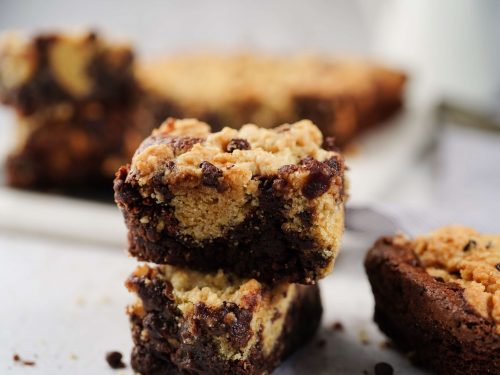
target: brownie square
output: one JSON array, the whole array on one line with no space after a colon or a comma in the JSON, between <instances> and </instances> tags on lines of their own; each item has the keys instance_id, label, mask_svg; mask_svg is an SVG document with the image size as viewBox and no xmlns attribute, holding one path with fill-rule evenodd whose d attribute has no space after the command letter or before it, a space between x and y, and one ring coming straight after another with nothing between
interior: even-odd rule
<instances>
[{"instance_id":1,"label":"brownie square","mask_svg":"<svg viewBox=\"0 0 500 375\"><path fill-rule=\"evenodd\" d=\"M282 280L290 282L313 283L330 273L339 248L343 228L345 192L344 159L338 152L322 148L323 135L309 120L270 129L259 128L254 125L245 125L239 130L224 128L221 132L210 133L209 125L195 120L181 120L169 119L142 144L134 155L131 165L120 169L115 180L115 199L123 213L129 232L129 252L139 259L159 264L170 264L205 271L214 271L220 268L244 277L253 277L261 281L274 282Z\"/></svg>"},{"instance_id":2,"label":"brownie square","mask_svg":"<svg viewBox=\"0 0 500 375\"><path fill-rule=\"evenodd\" d=\"M318 287L283 283L272 286L262 284L254 279L241 279L221 271L204 274L168 266L153 266L141 265L128 279L126 286L138 296L137 302L128 307L134 344L132 355L132 368L143 375L178 374L257 374L270 373L290 354L314 335L320 322L322 310Z\"/></svg>"},{"instance_id":3,"label":"brownie square","mask_svg":"<svg viewBox=\"0 0 500 375\"><path fill-rule=\"evenodd\" d=\"M481 235L468 227L447 227L412 240L402 236L380 238L366 256L365 265L375 299L375 320L381 329L403 349L414 352L417 363L431 368L439 374L498 374L500 366L500 236Z\"/></svg>"}]
</instances>

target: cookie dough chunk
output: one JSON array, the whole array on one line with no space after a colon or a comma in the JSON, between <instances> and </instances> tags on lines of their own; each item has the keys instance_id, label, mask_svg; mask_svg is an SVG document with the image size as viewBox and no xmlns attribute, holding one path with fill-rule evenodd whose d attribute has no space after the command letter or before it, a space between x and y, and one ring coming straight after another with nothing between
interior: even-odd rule
<instances>
[{"instance_id":1,"label":"cookie dough chunk","mask_svg":"<svg viewBox=\"0 0 500 375\"><path fill-rule=\"evenodd\" d=\"M204 271L214 271L220 268L244 277L253 277L261 281L275 282L280 280L303 283L312 283L330 273L338 251L343 228L345 192L344 159L337 151L328 151L332 145L326 139L325 146L321 132L308 120L271 129L260 128L254 125L245 125L239 130L224 128L221 132L211 133L208 125L200 121L169 119L150 137L145 140L134 155L131 165L120 169L115 180L115 199L123 213L129 232L129 252L139 259L156 263L184 266Z\"/></svg>"},{"instance_id":2,"label":"cookie dough chunk","mask_svg":"<svg viewBox=\"0 0 500 375\"><path fill-rule=\"evenodd\" d=\"M428 235L411 240L403 236L380 238L366 256L365 265L375 299L375 320L383 331L404 349L415 352L417 361L432 368L439 374L497 374L500 367L500 235L482 235L469 228L456 226L442 228Z\"/></svg>"},{"instance_id":3,"label":"cookie dough chunk","mask_svg":"<svg viewBox=\"0 0 500 375\"><path fill-rule=\"evenodd\" d=\"M313 336L319 324L322 310L318 286L281 283L271 287L260 283L254 279L240 279L220 271L207 274L184 270L170 266L151 266L143 265L138 267L126 283L129 290L137 294L137 302L128 308L135 347L132 353L132 368L143 375L180 374L257 374L271 373L283 359Z\"/></svg>"},{"instance_id":4,"label":"cookie dough chunk","mask_svg":"<svg viewBox=\"0 0 500 375\"><path fill-rule=\"evenodd\" d=\"M133 53L127 44L109 43L94 32L70 33L44 33L30 38L14 33L4 34L0 40L0 100L6 104L11 105L24 115L29 115L45 107L66 102L97 101L102 105L120 106L129 104L136 93L133 69Z\"/></svg>"},{"instance_id":5,"label":"cookie dough chunk","mask_svg":"<svg viewBox=\"0 0 500 375\"><path fill-rule=\"evenodd\" d=\"M406 76L401 72L372 62L352 59L333 60L317 56L283 57L245 54L237 55L197 54L177 56L144 63L138 67L137 76L152 98L156 98L158 115L164 116L163 107L170 111L169 115L181 118L196 118L209 122L217 131L225 126L236 128L246 123L255 123L268 128L284 123L290 123L309 118L328 136L335 136L338 147L344 147L368 128L373 127L395 114L402 106L406 81Z\"/></svg>"}]
</instances>

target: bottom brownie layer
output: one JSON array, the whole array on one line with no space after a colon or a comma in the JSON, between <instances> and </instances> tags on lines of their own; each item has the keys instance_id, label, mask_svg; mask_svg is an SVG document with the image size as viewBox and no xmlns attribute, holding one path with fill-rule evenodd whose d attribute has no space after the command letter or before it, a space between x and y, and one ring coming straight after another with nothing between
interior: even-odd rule
<instances>
[{"instance_id":1,"label":"bottom brownie layer","mask_svg":"<svg viewBox=\"0 0 500 375\"><path fill-rule=\"evenodd\" d=\"M144 266L135 271L126 285L139 296L138 302L129 308L132 331L135 346L132 355L132 368L143 375L184 374L265 374L273 371L283 359L313 336L319 326L322 310L318 287L282 283L271 288L252 279L242 280L220 272L206 275L192 271L185 271L166 266L151 268Z\"/></svg>"},{"instance_id":2,"label":"bottom brownie layer","mask_svg":"<svg viewBox=\"0 0 500 375\"><path fill-rule=\"evenodd\" d=\"M364 264L371 284L376 303L374 318L380 329L396 342L402 349L415 352L416 363L433 369L440 374L497 374L500 367L500 338L493 322L481 316L465 299L463 287L455 283L444 281L440 278L435 278L428 274L411 248L394 243L392 238L383 238L378 241L368 254Z\"/></svg>"}]
</instances>

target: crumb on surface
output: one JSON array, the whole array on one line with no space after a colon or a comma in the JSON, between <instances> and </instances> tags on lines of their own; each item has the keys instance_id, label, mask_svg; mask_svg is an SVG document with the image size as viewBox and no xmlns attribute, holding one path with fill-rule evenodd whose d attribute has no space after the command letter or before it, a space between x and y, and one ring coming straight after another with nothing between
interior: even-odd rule
<instances>
[{"instance_id":1,"label":"crumb on surface","mask_svg":"<svg viewBox=\"0 0 500 375\"><path fill-rule=\"evenodd\" d=\"M113 351L106 353L106 360L109 366L114 369L122 369L126 367L125 363L122 361L123 356L120 352L116 351Z\"/></svg>"},{"instance_id":2,"label":"crumb on surface","mask_svg":"<svg viewBox=\"0 0 500 375\"><path fill-rule=\"evenodd\" d=\"M330 327L331 330L336 331L344 331L345 328L343 324L339 321L335 321Z\"/></svg>"},{"instance_id":3,"label":"crumb on surface","mask_svg":"<svg viewBox=\"0 0 500 375\"><path fill-rule=\"evenodd\" d=\"M318 340L316 344L318 348L324 348L326 346L327 342L324 338L322 338Z\"/></svg>"},{"instance_id":4,"label":"crumb on surface","mask_svg":"<svg viewBox=\"0 0 500 375\"><path fill-rule=\"evenodd\" d=\"M20 355L16 353L15 353L12 358L14 362L19 363L25 366L35 366L35 361L31 360L22 359Z\"/></svg>"}]
</instances>

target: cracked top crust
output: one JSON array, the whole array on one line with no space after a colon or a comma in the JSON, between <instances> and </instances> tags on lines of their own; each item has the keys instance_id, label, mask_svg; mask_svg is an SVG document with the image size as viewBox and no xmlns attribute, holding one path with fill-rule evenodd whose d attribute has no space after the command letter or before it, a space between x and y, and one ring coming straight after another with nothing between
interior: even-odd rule
<instances>
[{"instance_id":1,"label":"cracked top crust","mask_svg":"<svg viewBox=\"0 0 500 375\"><path fill-rule=\"evenodd\" d=\"M456 283L464 288L464 295L469 304L482 316L493 320L496 324L496 329L500 334L500 235L483 235L470 228L459 226L450 226L439 229L427 235L418 237L413 241L401 235L395 238L394 243L412 248L422 265L431 276L442 279L443 281Z\"/></svg>"},{"instance_id":2,"label":"cracked top crust","mask_svg":"<svg viewBox=\"0 0 500 375\"><path fill-rule=\"evenodd\" d=\"M308 157L320 161L340 157L339 153L322 149L323 136L317 127L306 119L291 125L286 124L273 129L260 128L252 124L245 125L239 130L227 128L215 133L210 133L210 127L205 123L192 119L182 120L168 119L139 147L132 160L131 169L141 186L146 185L158 171L164 169L166 179L187 185L197 183L192 180L215 179L230 186L247 185L254 175L266 176L278 173L281 167L289 165L298 165L300 161ZM165 168L170 161L175 161L175 169ZM204 168L212 176L203 173Z\"/></svg>"}]
</instances>

